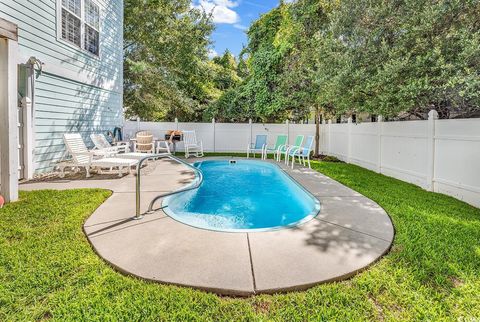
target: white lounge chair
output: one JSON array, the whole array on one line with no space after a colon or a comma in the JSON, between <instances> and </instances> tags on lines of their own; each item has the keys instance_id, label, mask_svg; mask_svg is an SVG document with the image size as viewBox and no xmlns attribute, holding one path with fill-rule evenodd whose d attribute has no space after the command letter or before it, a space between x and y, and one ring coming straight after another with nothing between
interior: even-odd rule
<instances>
[{"instance_id":1,"label":"white lounge chair","mask_svg":"<svg viewBox=\"0 0 480 322\"><path fill-rule=\"evenodd\" d=\"M140 160L144 158L149 156L154 157L154 154L143 153L137 152L130 152L124 153L129 150L128 145L126 148L122 145L123 146L111 146L103 134L91 134L90 137L95 146L96 149L92 150L95 155L106 157L112 157L119 158Z\"/></svg>"},{"instance_id":2,"label":"white lounge chair","mask_svg":"<svg viewBox=\"0 0 480 322\"><path fill-rule=\"evenodd\" d=\"M114 168L118 168L118 174L121 178L124 167L127 168L129 173L131 172L131 167L137 165L138 161L139 160L113 157L106 157L98 159L94 158L95 154L93 151L89 151L79 133L71 133L67 134L64 134L64 142L68 152L71 156L72 160L68 162L61 162L57 165L61 172L60 176L64 177L64 169L67 167L72 167L76 168L83 167L86 171L86 177L90 177L90 168L97 168L101 174L103 169L108 167L111 171Z\"/></svg>"},{"instance_id":3,"label":"white lounge chair","mask_svg":"<svg viewBox=\"0 0 480 322\"><path fill-rule=\"evenodd\" d=\"M314 140L314 136L308 136L306 140L305 145L302 147L294 148L290 149L286 159L288 164L289 157L292 157L292 162L291 166L293 170L293 168L295 161L295 157L297 157L300 165L302 162L305 167L308 160L308 167L311 168L310 161L310 155L311 153Z\"/></svg>"},{"instance_id":4,"label":"white lounge chair","mask_svg":"<svg viewBox=\"0 0 480 322\"><path fill-rule=\"evenodd\" d=\"M183 135L184 144L185 152L185 158L187 158L191 155L195 155L197 157L203 157L204 155L203 149L203 145L202 141L197 141L197 139L195 131L182 131Z\"/></svg>"},{"instance_id":5,"label":"white lounge chair","mask_svg":"<svg viewBox=\"0 0 480 322\"><path fill-rule=\"evenodd\" d=\"M118 142L111 144L109 143L104 134L100 134L96 133L97 134L91 134L90 137L95 146L96 149L101 150L110 150L115 151L118 153L127 153L130 151L129 144L126 142Z\"/></svg>"}]
</instances>

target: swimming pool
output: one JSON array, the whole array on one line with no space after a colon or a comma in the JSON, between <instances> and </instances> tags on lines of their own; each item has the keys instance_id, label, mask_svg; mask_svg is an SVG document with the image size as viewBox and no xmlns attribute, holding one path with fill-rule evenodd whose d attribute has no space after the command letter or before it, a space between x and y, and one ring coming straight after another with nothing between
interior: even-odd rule
<instances>
[{"instance_id":1,"label":"swimming pool","mask_svg":"<svg viewBox=\"0 0 480 322\"><path fill-rule=\"evenodd\" d=\"M320 209L320 202L289 176L279 166L267 162L250 160L236 160L234 164L227 160L208 160L193 164L202 171L204 180L198 189L193 190L168 197L163 201L164 210L169 216L181 222L195 227L213 230L233 232L268 230L294 226L307 221L316 216Z\"/></svg>"}]
</instances>

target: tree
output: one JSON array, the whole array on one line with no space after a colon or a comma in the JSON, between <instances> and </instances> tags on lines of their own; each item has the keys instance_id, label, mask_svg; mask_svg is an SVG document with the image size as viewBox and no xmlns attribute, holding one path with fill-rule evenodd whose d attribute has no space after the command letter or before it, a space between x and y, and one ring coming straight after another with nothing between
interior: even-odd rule
<instances>
[{"instance_id":1,"label":"tree","mask_svg":"<svg viewBox=\"0 0 480 322\"><path fill-rule=\"evenodd\" d=\"M124 4L124 101L127 116L138 116L150 120L171 120L176 117L180 117L191 120L201 118L203 108L216 98L210 79L210 73L207 54L210 43L209 37L214 27L208 14L191 7L189 0L172 1L164 0L147 1L139 0L126 0Z\"/></svg>"},{"instance_id":2,"label":"tree","mask_svg":"<svg viewBox=\"0 0 480 322\"><path fill-rule=\"evenodd\" d=\"M429 110L433 108L437 110L441 117L447 118L454 114L467 115L479 109L480 98L479 94L480 78L478 71L480 66L480 38L478 12L480 12L480 3L476 1L427 1L415 0L406 2L390 1L373 1L362 0L341 2L340 6L330 14L330 26L316 52L318 66L316 78L320 85L321 101L333 104L337 114L357 112L366 112L392 117L411 117L426 118Z\"/></svg>"},{"instance_id":3,"label":"tree","mask_svg":"<svg viewBox=\"0 0 480 322\"><path fill-rule=\"evenodd\" d=\"M218 56L213 58L212 62L214 63L213 69L215 74L214 77L214 86L220 90L225 91L233 87L235 87L240 83L242 79L238 76L237 71L237 63L235 57L231 54L229 50L227 49L222 56Z\"/></svg>"},{"instance_id":4,"label":"tree","mask_svg":"<svg viewBox=\"0 0 480 322\"><path fill-rule=\"evenodd\" d=\"M313 111L317 125L317 153L320 116L348 115L361 112L395 118L426 118L428 110L435 108L442 118L472 115L480 110L480 2L476 0L421 0L399 1L366 0L350 1L328 0L300 0L284 2L255 21L248 30L248 43L238 60L228 51L210 61L206 57L212 25L208 14L192 9L188 0L174 1L159 0L148 2L137 0L126 0L125 101L130 115L145 115L155 119L168 119L181 115L186 119L195 120L213 117L225 121L244 121L250 118L257 121L270 122L289 120L298 121L308 118Z\"/></svg>"},{"instance_id":5,"label":"tree","mask_svg":"<svg viewBox=\"0 0 480 322\"><path fill-rule=\"evenodd\" d=\"M239 59L239 62L237 66L237 74L240 78L245 79L249 76L250 73L249 68L247 62L243 57L242 54Z\"/></svg>"},{"instance_id":6,"label":"tree","mask_svg":"<svg viewBox=\"0 0 480 322\"><path fill-rule=\"evenodd\" d=\"M286 119L302 119L308 114L302 106L293 103L289 98L289 94L281 89L282 78L285 71L284 67L285 61L293 47L290 35L291 24L290 5L282 3L279 7L272 10L253 23L248 31L249 43L242 53L240 61L237 67L238 72L245 80L233 91L226 92L224 95L230 99L221 98L216 105L216 111L231 111L232 104L237 104L234 110L259 121L268 122L282 121ZM232 119L232 114L228 118Z\"/></svg>"},{"instance_id":7,"label":"tree","mask_svg":"<svg viewBox=\"0 0 480 322\"><path fill-rule=\"evenodd\" d=\"M242 95L242 88L240 85L244 79L238 74L241 73L245 76L248 75L248 70L244 60L240 58L240 63L238 63L234 55L227 49L222 56L216 56L212 60L213 84L219 93L218 99L210 104L206 109L204 115L204 120L209 120L214 118L222 122L238 122L244 121L248 118L250 114L245 112L244 108L246 104Z\"/></svg>"},{"instance_id":8,"label":"tree","mask_svg":"<svg viewBox=\"0 0 480 322\"><path fill-rule=\"evenodd\" d=\"M319 99L319 93L320 89L318 85L315 81L315 73L317 73L316 56L316 47L323 41L322 34L328 27L328 13L331 8L320 1L316 0L299 0L290 7L291 16L290 27L288 31L289 42L292 44L291 49L285 59L280 84L280 88L285 94L286 100L290 106L295 106L291 113L297 113L299 117L310 114L313 109L314 118L316 126L315 145L315 154L319 155L320 129L320 116L328 111L326 107L331 106L326 104L320 104ZM291 118L295 119L295 114Z\"/></svg>"}]
</instances>

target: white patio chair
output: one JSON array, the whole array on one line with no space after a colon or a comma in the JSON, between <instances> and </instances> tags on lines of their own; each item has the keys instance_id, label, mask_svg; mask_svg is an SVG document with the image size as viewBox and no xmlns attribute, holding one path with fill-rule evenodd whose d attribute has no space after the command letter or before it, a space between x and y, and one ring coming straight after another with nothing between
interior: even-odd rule
<instances>
[{"instance_id":1,"label":"white patio chair","mask_svg":"<svg viewBox=\"0 0 480 322\"><path fill-rule=\"evenodd\" d=\"M70 133L64 134L63 138L68 152L71 156L72 160L65 162L61 162L57 165L61 172L60 176L64 177L64 171L66 167L72 167L76 168L83 167L86 171L86 177L90 177L90 168L97 168L100 174L103 174L102 169L105 168L109 168L111 172L112 168L118 168L118 174L121 178L124 167L127 168L129 173L131 172L131 167L137 164L139 160L113 157L106 157L98 159L94 158L95 154L93 151L89 151L79 133Z\"/></svg>"},{"instance_id":2,"label":"white patio chair","mask_svg":"<svg viewBox=\"0 0 480 322\"><path fill-rule=\"evenodd\" d=\"M168 141L162 140L158 141L157 142L156 149L156 153L167 152L165 153L171 154L170 146Z\"/></svg>"},{"instance_id":3,"label":"white patio chair","mask_svg":"<svg viewBox=\"0 0 480 322\"><path fill-rule=\"evenodd\" d=\"M185 158L187 158L191 155L195 155L197 157L203 157L204 155L203 149L203 145L202 141L197 141L197 139L195 131L182 131L183 135L184 144L185 152Z\"/></svg>"}]
</instances>

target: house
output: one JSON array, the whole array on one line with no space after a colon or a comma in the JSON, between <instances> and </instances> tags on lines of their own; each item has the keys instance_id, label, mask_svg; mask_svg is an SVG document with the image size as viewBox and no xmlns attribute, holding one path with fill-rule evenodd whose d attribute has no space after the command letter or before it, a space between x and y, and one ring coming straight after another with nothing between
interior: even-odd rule
<instances>
[{"instance_id":1,"label":"house","mask_svg":"<svg viewBox=\"0 0 480 322\"><path fill-rule=\"evenodd\" d=\"M50 0L46 1L14 0L1 0L0 5L0 71L0 93L0 112L0 149L3 173L14 175L18 164L18 178L30 178L36 173L51 170L54 162L62 158L65 152L62 136L64 132L80 132L88 143L90 133L112 130L123 123L122 103L123 67L123 0ZM14 146L19 146L18 161L15 160ZM2 175L2 190L6 189L3 184L6 177Z\"/></svg>"}]
</instances>

